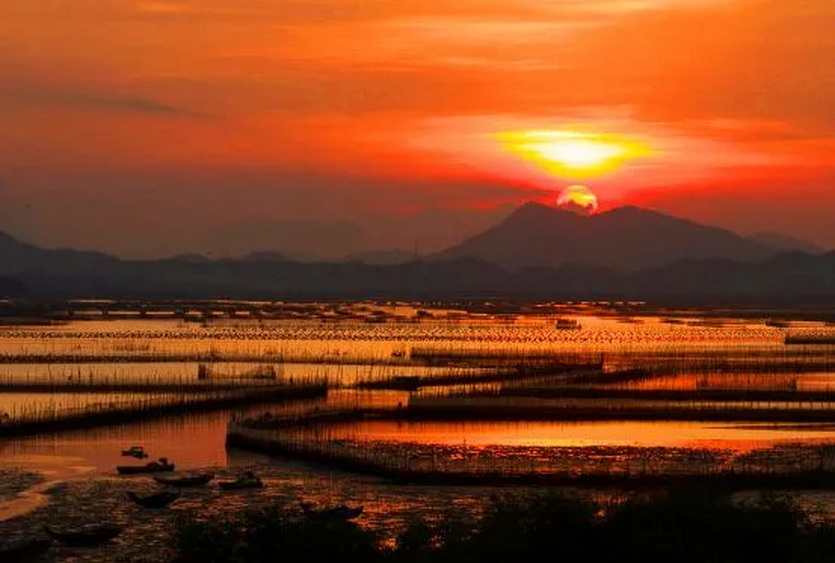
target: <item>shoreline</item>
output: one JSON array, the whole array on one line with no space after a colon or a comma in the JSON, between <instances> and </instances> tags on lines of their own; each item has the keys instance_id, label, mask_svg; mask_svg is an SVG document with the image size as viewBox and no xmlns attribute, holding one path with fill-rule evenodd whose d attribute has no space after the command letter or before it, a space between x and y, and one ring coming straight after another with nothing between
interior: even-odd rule
<instances>
[{"instance_id":1,"label":"shoreline","mask_svg":"<svg viewBox=\"0 0 835 563\"><path fill-rule=\"evenodd\" d=\"M709 474L676 475L666 474L639 473L628 475L613 473L608 474L596 473L578 474L564 473L514 473L417 470L402 466L393 466L290 445L231 432L227 437L227 446L277 456L282 458L316 464L328 469L385 479L393 483L432 486L543 486L550 487L638 489L666 487L707 487L722 490L736 491L753 489L760 490L806 489L813 490L835 490L835 472L822 470L801 471L790 473L765 472L744 474L726 471Z\"/></svg>"}]
</instances>

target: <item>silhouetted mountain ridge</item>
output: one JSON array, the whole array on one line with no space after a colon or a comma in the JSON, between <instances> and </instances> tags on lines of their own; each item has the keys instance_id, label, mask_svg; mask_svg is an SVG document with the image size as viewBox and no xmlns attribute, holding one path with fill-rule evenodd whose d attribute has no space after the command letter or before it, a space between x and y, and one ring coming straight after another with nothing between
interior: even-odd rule
<instances>
[{"instance_id":1,"label":"silhouetted mountain ridge","mask_svg":"<svg viewBox=\"0 0 835 563\"><path fill-rule=\"evenodd\" d=\"M41 249L0 233L0 295L21 295L25 292L37 297L340 299L537 299L560 300L622 299L661 300L687 303L750 300L791 303L835 299L835 251L817 255L794 251L777 254L729 232L637 208L622 208L587 218L559 209L529 203L495 227L461 244L484 249L494 242L499 250L486 256L463 255L442 260L416 260L395 264L367 264L356 261L311 263L287 260L275 253L258 253L243 259L211 260L188 255L161 260L131 261L92 252ZM501 266L495 257L511 259L526 250L528 244L541 256L557 255L561 262L537 263L530 259L517 261L514 267ZM744 255L745 261L732 256L707 257L698 255L712 244L725 251L729 246ZM635 263L658 261L671 258L663 263L636 269ZM684 248L683 256L672 256L672 250ZM755 261L748 250L764 256ZM623 255L630 257L629 261L613 259ZM586 259L597 255L598 263ZM574 238L580 229L582 241ZM643 249L642 244L658 248Z\"/></svg>"},{"instance_id":2,"label":"silhouetted mountain ridge","mask_svg":"<svg viewBox=\"0 0 835 563\"><path fill-rule=\"evenodd\" d=\"M797 250L812 254L819 254L827 251L826 249L814 243L807 240L794 237L779 233L767 232L753 234L748 236L749 239L764 245L780 250L786 251Z\"/></svg>"},{"instance_id":3,"label":"silhouetted mountain ridge","mask_svg":"<svg viewBox=\"0 0 835 563\"><path fill-rule=\"evenodd\" d=\"M606 267L624 271L632 271L661 266L681 259L718 257L750 262L761 260L774 254L775 250L724 229L706 226L651 210L627 206L586 217L564 210L528 202L498 225L432 257L437 260L447 260L470 256L479 258L510 269L538 266L555 267L566 264Z\"/></svg>"}]
</instances>

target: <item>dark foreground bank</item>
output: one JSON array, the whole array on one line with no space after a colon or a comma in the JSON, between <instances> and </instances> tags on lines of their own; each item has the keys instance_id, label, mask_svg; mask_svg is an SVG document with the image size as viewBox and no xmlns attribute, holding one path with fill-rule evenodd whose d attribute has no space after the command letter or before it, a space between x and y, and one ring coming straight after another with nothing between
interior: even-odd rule
<instances>
[{"instance_id":1,"label":"dark foreground bank","mask_svg":"<svg viewBox=\"0 0 835 563\"><path fill-rule=\"evenodd\" d=\"M288 562L377 562L414 563L600 561L766 562L823 561L835 558L835 527L814 523L790 501L766 498L754 503L731 502L730 497L709 492L689 490L648 497L638 497L602 505L589 500L559 495L498 499L479 517L470 520L449 516L433 521L415 520L392 545L382 544L373 532L365 530L349 520L312 517L300 509L277 507L238 514L219 521L182 520L175 534L176 561L186 563L283 561Z\"/></svg>"}]
</instances>

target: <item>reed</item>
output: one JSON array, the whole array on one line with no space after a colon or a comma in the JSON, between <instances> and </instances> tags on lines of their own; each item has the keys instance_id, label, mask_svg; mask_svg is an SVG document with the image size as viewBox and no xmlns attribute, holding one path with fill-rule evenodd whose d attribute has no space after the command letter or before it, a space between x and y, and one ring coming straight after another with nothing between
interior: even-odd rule
<instances>
[{"instance_id":1,"label":"reed","mask_svg":"<svg viewBox=\"0 0 835 563\"><path fill-rule=\"evenodd\" d=\"M404 443L372 443L334 436L321 430L299 432L271 431L232 426L227 437L227 445L323 464L332 468L412 483L464 485L471 484L509 484L578 486L699 485L738 488L777 488L799 486L835 489L835 465L833 461L833 446L805 447L787 451L778 449L756 450L745 455L731 456L722 451L673 448L588 447L535 449L523 448L514 452L512 447L499 450Z\"/></svg>"},{"instance_id":2,"label":"reed","mask_svg":"<svg viewBox=\"0 0 835 563\"><path fill-rule=\"evenodd\" d=\"M0 414L0 437L31 435L46 432L55 432L84 427L103 426L162 416L228 408L271 401L306 399L324 396L328 390L324 387L312 386L277 386L270 389L246 389L206 392L200 394L164 393L134 393L119 400L94 402L78 406L52 403L28 406Z\"/></svg>"},{"instance_id":3,"label":"reed","mask_svg":"<svg viewBox=\"0 0 835 563\"><path fill-rule=\"evenodd\" d=\"M461 370L426 376L393 376L386 378L359 382L356 387L362 389L393 389L414 391L424 387L432 387L470 385L476 385L488 383L505 383L534 380L570 381L581 374L595 373L601 374L600 365L590 364L571 364L559 362L543 362L539 363L523 363L508 367L500 368L491 368L480 370Z\"/></svg>"}]
</instances>

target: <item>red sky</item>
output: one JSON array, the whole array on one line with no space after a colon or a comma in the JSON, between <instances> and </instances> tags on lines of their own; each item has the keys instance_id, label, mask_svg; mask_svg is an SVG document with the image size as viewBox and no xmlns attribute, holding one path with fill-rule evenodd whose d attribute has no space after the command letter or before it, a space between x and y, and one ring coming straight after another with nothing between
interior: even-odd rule
<instances>
[{"instance_id":1,"label":"red sky","mask_svg":"<svg viewBox=\"0 0 835 563\"><path fill-rule=\"evenodd\" d=\"M431 0L8 0L0 4L0 229L44 246L84 246L139 258L183 252L237 254L252 250L286 250L330 256L370 248L436 249L496 220L513 206L532 198L556 200L557 191L578 179L536 165L501 147L495 135L508 131L575 131L639 141L651 151L608 173L582 180L596 192L603 207L631 202L744 232L779 231L835 247L835 109L835 4L830 0L477 0L442 2Z\"/></svg>"}]
</instances>

